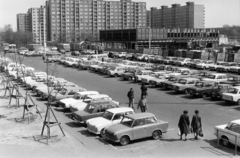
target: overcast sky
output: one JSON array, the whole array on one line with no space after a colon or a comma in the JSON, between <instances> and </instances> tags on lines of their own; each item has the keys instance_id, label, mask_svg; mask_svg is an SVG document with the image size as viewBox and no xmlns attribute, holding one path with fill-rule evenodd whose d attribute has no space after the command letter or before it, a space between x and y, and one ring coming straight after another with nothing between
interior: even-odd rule
<instances>
[{"instance_id":1,"label":"overcast sky","mask_svg":"<svg viewBox=\"0 0 240 158\"><path fill-rule=\"evenodd\" d=\"M205 7L205 26L206 28L217 27L221 27L225 24L232 25L240 25L240 0L191 0L197 4L203 4ZM28 9L28 8L35 7L39 7L39 6L44 4L45 0L0 0L0 27L3 27L4 25L11 24L14 29L16 29L16 14L21 13L26 13ZM132 0L134 1L138 1L147 2L147 10L151 7L155 7L159 8L163 5L166 5L170 7L172 3L173 4L178 3L178 4L185 5L188 0ZM120 1L118 0L112 0L115 1Z\"/></svg>"}]
</instances>

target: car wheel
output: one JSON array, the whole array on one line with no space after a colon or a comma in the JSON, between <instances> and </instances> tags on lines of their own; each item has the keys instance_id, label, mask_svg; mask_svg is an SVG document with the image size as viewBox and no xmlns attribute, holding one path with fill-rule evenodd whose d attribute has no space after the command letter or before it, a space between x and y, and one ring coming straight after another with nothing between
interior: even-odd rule
<instances>
[{"instance_id":1,"label":"car wheel","mask_svg":"<svg viewBox=\"0 0 240 158\"><path fill-rule=\"evenodd\" d=\"M207 93L203 93L202 96L204 98L208 97Z\"/></svg>"},{"instance_id":2,"label":"car wheel","mask_svg":"<svg viewBox=\"0 0 240 158\"><path fill-rule=\"evenodd\" d=\"M160 139L161 135L162 135L161 131L157 130L155 130L152 134L153 139L156 140Z\"/></svg>"},{"instance_id":3,"label":"car wheel","mask_svg":"<svg viewBox=\"0 0 240 158\"><path fill-rule=\"evenodd\" d=\"M114 74L114 77L118 77L118 74Z\"/></svg>"},{"instance_id":4,"label":"car wheel","mask_svg":"<svg viewBox=\"0 0 240 158\"><path fill-rule=\"evenodd\" d=\"M222 144L223 146L228 147L229 145L229 139L225 136L223 136L222 139Z\"/></svg>"},{"instance_id":5,"label":"car wheel","mask_svg":"<svg viewBox=\"0 0 240 158\"><path fill-rule=\"evenodd\" d=\"M120 144L123 146L127 145L128 143L129 145L130 140L128 136L122 136L120 139Z\"/></svg>"},{"instance_id":6,"label":"car wheel","mask_svg":"<svg viewBox=\"0 0 240 158\"><path fill-rule=\"evenodd\" d=\"M104 128L100 131L100 135L103 137L104 136L104 132L105 128Z\"/></svg>"},{"instance_id":7,"label":"car wheel","mask_svg":"<svg viewBox=\"0 0 240 158\"><path fill-rule=\"evenodd\" d=\"M240 105L240 99L237 101L238 105Z\"/></svg>"},{"instance_id":8,"label":"car wheel","mask_svg":"<svg viewBox=\"0 0 240 158\"><path fill-rule=\"evenodd\" d=\"M187 89L185 89L184 92L185 94L189 94L189 90Z\"/></svg>"},{"instance_id":9,"label":"car wheel","mask_svg":"<svg viewBox=\"0 0 240 158\"><path fill-rule=\"evenodd\" d=\"M193 91L191 90L189 90L189 95L193 97L194 95L193 96Z\"/></svg>"}]
</instances>

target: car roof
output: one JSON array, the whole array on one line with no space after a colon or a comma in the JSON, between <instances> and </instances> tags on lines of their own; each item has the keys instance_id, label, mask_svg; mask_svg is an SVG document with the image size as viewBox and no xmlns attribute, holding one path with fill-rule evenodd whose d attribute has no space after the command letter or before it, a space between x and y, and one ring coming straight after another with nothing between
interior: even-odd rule
<instances>
[{"instance_id":1,"label":"car roof","mask_svg":"<svg viewBox=\"0 0 240 158\"><path fill-rule=\"evenodd\" d=\"M184 78L182 79L191 80L199 80L199 78L190 77L188 78Z\"/></svg>"},{"instance_id":2,"label":"car roof","mask_svg":"<svg viewBox=\"0 0 240 158\"><path fill-rule=\"evenodd\" d=\"M129 111L134 111L132 108L128 107L121 107L117 108L114 108L106 110L112 113L124 112Z\"/></svg>"},{"instance_id":3,"label":"car roof","mask_svg":"<svg viewBox=\"0 0 240 158\"><path fill-rule=\"evenodd\" d=\"M219 83L217 81L209 80L203 80L198 82L209 83Z\"/></svg>"},{"instance_id":4,"label":"car roof","mask_svg":"<svg viewBox=\"0 0 240 158\"><path fill-rule=\"evenodd\" d=\"M100 94L98 95L92 95L87 97L94 99L96 98L109 97L108 95L104 94Z\"/></svg>"},{"instance_id":5,"label":"car roof","mask_svg":"<svg viewBox=\"0 0 240 158\"><path fill-rule=\"evenodd\" d=\"M211 73L211 75L226 75L228 74L220 73Z\"/></svg>"},{"instance_id":6,"label":"car roof","mask_svg":"<svg viewBox=\"0 0 240 158\"><path fill-rule=\"evenodd\" d=\"M232 88L240 89L240 86L235 86Z\"/></svg>"},{"instance_id":7,"label":"car roof","mask_svg":"<svg viewBox=\"0 0 240 158\"><path fill-rule=\"evenodd\" d=\"M231 121L229 122L233 123L240 124L240 119Z\"/></svg>"},{"instance_id":8,"label":"car roof","mask_svg":"<svg viewBox=\"0 0 240 158\"><path fill-rule=\"evenodd\" d=\"M77 93L82 95L89 94L100 94L96 91L83 91L81 92L77 92Z\"/></svg>"},{"instance_id":9,"label":"car roof","mask_svg":"<svg viewBox=\"0 0 240 158\"><path fill-rule=\"evenodd\" d=\"M155 115L151 113L147 112L146 113L142 113L130 114L126 116L132 119L139 119L143 118L150 117L154 116L155 118Z\"/></svg>"}]
</instances>

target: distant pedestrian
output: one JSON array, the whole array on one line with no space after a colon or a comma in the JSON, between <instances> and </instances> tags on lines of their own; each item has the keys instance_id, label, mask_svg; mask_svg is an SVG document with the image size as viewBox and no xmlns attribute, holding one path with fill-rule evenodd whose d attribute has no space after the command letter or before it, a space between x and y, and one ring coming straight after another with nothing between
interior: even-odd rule
<instances>
[{"instance_id":1,"label":"distant pedestrian","mask_svg":"<svg viewBox=\"0 0 240 158\"><path fill-rule=\"evenodd\" d=\"M201 121L201 117L199 115L199 111L197 110L195 110L195 115L193 115L191 123L191 128L192 126L193 132L195 137L193 138L198 139L200 128L201 130L202 125Z\"/></svg>"},{"instance_id":2,"label":"distant pedestrian","mask_svg":"<svg viewBox=\"0 0 240 158\"><path fill-rule=\"evenodd\" d=\"M142 113L146 112L147 108L148 108L146 96L143 96L139 101L137 109L139 109L140 106L140 108Z\"/></svg>"},{"instance_id":3,"label":"distant pedestrian","mask_svg":"<svg viewBox=\"0 0 240 158\"><path fill-rule=\"evenodd\" d=\"M130 107L135 110L134 105L134 92L132 88L130 88L130 90L127 95L129 99L129 107Z\"/></svg>"},{"instance_id":4,"label":"distant pedestrian","mask_svg":"<svg viewBox=\"0 0 240 158\"><path fill-rule=\"evenodd\" d=\"M189 119L188 112L187 110L184 110L182 115L180 117L179 121L178 126L180 130L180 140L182 140L182 136L184 133L185 137L185 142L187 139L187 134L191 133L190 132L190 128L189 127L190 123Z\"/></svg>"},{"instance_id":5,"label":"distant pedestrian","mask_svg":"<svg viewBox=\"0 0 240 158\"><path fill-rule=\"evenodd\" d=\"M143 82L142 85L140 89L141 89L141 97L142 99L144 95L145 97L145 99L148 94L147 92L147 88Z\"/></svg>"},{"instance_id":6,"label":"distant pedestrian","mask_svg":"<svg viewBox=\"0 0 240 158\"><path fill-rule=\"evenodd\" d=\"M104 58L102 58L102 62L104 62Z\"/></svg>"}]
</instances>

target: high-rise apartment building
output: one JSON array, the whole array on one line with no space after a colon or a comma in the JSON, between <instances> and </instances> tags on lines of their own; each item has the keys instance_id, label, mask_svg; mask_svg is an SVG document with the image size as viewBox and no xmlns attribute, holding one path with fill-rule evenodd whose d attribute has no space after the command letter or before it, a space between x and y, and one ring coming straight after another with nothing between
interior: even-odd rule
<instances>
[{"instance_id":1,"label":"high-rise apartment building","mask_svg":"<svg viewBox=\"0 0 240 158\"><path fill-rule=\"evenodd\" d=\"M45 6L41 6L40 8L32 8L28 9L29 25L29 31L32 32L33 36L33 41L34 43L38 43L43 45L47 40L46 27L46 10Z\"/></svg>"},{"instance_id":2,"label":"high-rise apartment building","mask_svg":"<svg viewBox=\"0 0 240 158\"><path fill-rule=\"evenodd\" d=\"M28 14L24 13L21 13L17 14L17 31L21 31L25 32L29 30L29 28L28 21L29 23L28 18Z\"/></svg>"},{"instance_id":3,"label":"high-rise apartment building","mask_svg":"<svg viewBox=\"0 0 240 158\"><path fill-rule=\"evenodd\" d=\"M125 29L142 27L146 27L146 2L133 2L130 0L110 1L98 0L49 0L46 2L47 16L47 25L48 39L49 41L68 42L76 42L81 41L87 39L97 41L95 40L99 40L99 30L114 29Z\"/></svg>"},{"instance_id":4,"label":"high-rise apartment building","mask_svg":"<svg viewBox=\"0 0 240 158\"><path fill-rule=\"evenodd\" d=\"M204 28L205 18L205 9L204 5L193 4L195 3L193 2L187 2L185 6L181 6L180 4L172 4L172 7L170 8L167 6L161 6L161 10L154 7L150 10L151 17L150 21L151 22L147 25L153 28L161 28L165 27L166 28Z\"/></svg>"}]
</instances>

